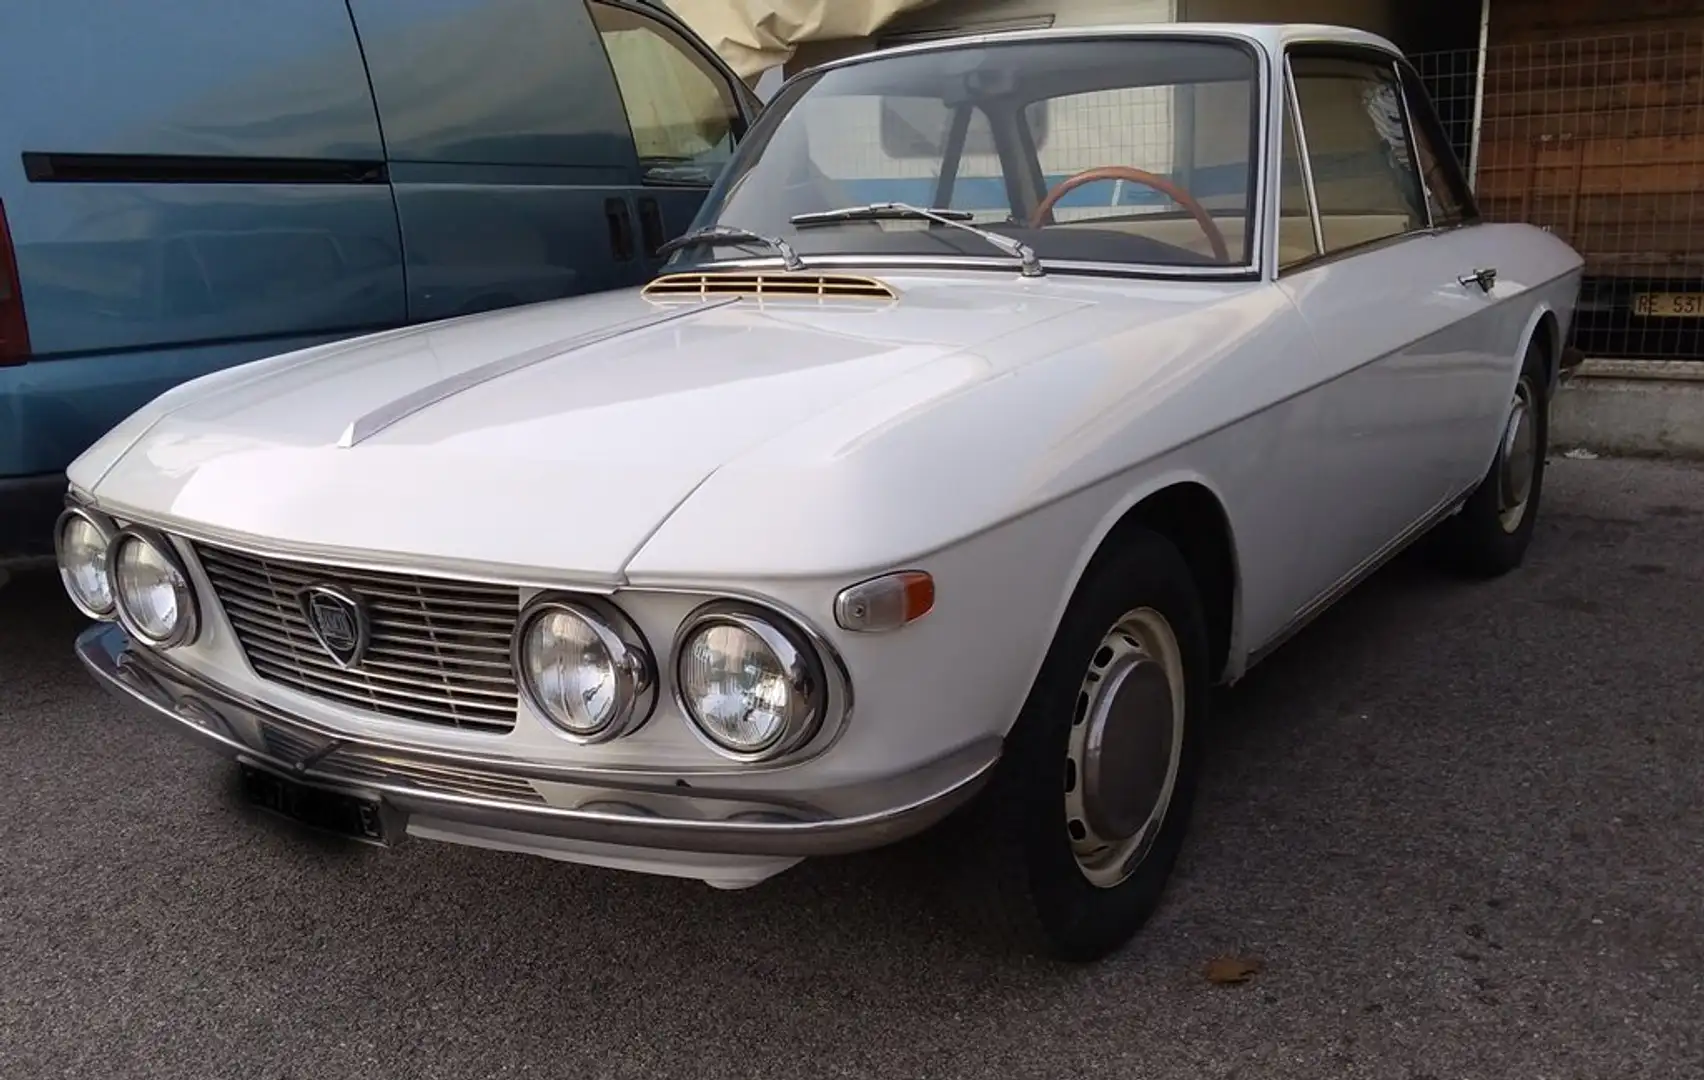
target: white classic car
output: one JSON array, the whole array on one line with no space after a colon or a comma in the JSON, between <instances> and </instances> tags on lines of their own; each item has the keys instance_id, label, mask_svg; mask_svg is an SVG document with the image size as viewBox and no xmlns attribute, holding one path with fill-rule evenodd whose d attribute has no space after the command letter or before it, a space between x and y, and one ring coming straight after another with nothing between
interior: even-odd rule
<instances>
[{"instance_id":1,"label":"white classic car","mask_svg":"<svg viewBox=\"0 0 1704 1080\"><path fill-rule=\"evenodd\" d=\"M1485 222L1416 75L1386 40L1329 26L1181 25L1005 33L891 49L816 68L788 82L761 117L662 275L643 288L490 313L320 346L204 377L161 395L76 461L58 543L64 584L93 624L76 646L94 677L143 711L236 761L251 799L276 812L375 843L409 835L747 887L807 858L876 847L953 818L971 824L984 866L1031 942L1064 958L1095 959L1129 939L1155 908L1186 832L1210 685L1233 681L1396 552L1421 537L1465 572L1497 575L1522 562L1542 492L1549 402L1563 372L1582 259L1539 228Z\"/></svg>"}]
</instances>

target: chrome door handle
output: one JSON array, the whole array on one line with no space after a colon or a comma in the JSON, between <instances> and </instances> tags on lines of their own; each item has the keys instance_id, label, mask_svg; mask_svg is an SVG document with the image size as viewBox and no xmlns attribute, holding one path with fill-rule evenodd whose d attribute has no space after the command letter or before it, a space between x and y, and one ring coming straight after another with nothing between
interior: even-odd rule
<instances>
[{"instance_id":1,"label":"chrome door handle","mask_svg":"<svg viewBox=\"0 0 1704 1080\"><path fill-rule=\"evenodd\" d=\"M1458 283L1464 287L1478 285L1484 292L1489 293L1495 284L1497 276L1497 272L1495 268L1477 269L1472 273L1458 277Z\"/></svg>"}]
</instances>

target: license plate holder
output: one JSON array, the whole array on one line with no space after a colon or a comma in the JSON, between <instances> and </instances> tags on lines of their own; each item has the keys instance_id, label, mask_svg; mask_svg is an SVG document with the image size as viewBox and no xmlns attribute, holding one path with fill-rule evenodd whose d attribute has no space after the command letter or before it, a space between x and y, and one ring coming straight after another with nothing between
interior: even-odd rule
<instances>
[{"instance_id":1,"label":"license plate holder","mask_svg":"<svg viewBox=\"0 0 1704 1080\"><path fill-rule=\"evenodd\" d=\"M381 800L373 796L299 780L239 761L240 783L243 797L250 806L309 828L371 845L387 847L393 843L393 831L389 817Z\"/></svg>"},{"instance_id":2,"label":"license plate holder","mask_svg":"<svg viewBox=\"0 0 1704 1080\"><path fill-rule=\"evenodd\" d=\"M1704 319L1704 292L1650 292L1634 294L1632 309L1635 316L1642 318L1695 318Z\"/></svg>"}]
</instances>

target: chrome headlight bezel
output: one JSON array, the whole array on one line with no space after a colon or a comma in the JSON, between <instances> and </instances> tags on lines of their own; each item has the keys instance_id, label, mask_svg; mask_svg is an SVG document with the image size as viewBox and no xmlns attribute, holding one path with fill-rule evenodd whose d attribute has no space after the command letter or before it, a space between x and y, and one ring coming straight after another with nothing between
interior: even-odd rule
<instances>
[{"instance_id":1,"label":"chrome headlight bezel","mask_svg":"<svg viewBox=\"0 0 1704 1080\"><path fill-rule=\"evenodd\" d=\"M114 537L119 527L107 516L82 505L69 505L59 515L54 527L54 539L57 569L63 586L75 608L86 617L98 621L113 621L116 617L117 598L116 587L110 572L110 554ZM74 521L87 524L99 534L104 544L99 569L106 579L110 603L103 609L88 604L73 586L68 573L64 538L67 529Z\"/></svg>"},{"instance_id":2,"label":"chrome headlight bezel","mask_svg":"<svg viewBox=\"0 0 1704 1080\"><path fill-rule=\"evenodd\" d=\"M729 598L708 601L692 611L679 625L671 648L672 688L675 702L690 731L707 747L724 758L746 764L766 763L787 757L809 744L825 728L832 704L830 674L831 653L817 635L798 622L762 605ZM688 700L682 668L695 636L718 625L731 625L752 634L776 657L799 704L777 737L764 746L750 751L728 746L712 735Z\"/></svg>"},{"instance_id":3,"label":"chrome headlight bezel","mask_svg":"<svg viewBox=\"0 0 1704 1080\"><path fill-rule=\"evenodd\" d=\"M150 647L163 650L181 647L193 643L199 636L201 621L197 591L186 564L165 534L154 528L132 524L117 530L110 539L107 550L107 571L113 590L117 620L131 637ZM170 633L162 636L150 633L138 623L126 606L124 585L119 573L120 553L128 543L140 543L149 547L171 572L174 598L180 614Z\"/></svg>"},{"instance_id":4,"label":"chrome headlight bezel","mask_svg":"<svg viewBox=\"0 0 1704 1080\"><path fill-rule=\"evenodd\" d=\"M655 659L639 628L616 605L595 597L546 593L534 598L522 609L511 643L511 666L516 685L528 706L554 734L580 745L597 745L632 734L645 724L656 709L658 679ZM551 614L567 614L589 628L610 657L616 680L615 702L609 720L592 732L581 732L564 725L542 701L528 674L526 651L531 630L536 620Z\"/></svg>"}]
</instances>

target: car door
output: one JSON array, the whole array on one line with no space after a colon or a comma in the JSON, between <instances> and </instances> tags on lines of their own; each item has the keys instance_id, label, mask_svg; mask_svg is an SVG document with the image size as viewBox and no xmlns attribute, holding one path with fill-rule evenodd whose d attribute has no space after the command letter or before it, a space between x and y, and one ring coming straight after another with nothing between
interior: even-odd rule
<instances>
[{"instance_id":1,"label":"car door","mask_svg":"<svg viewBox=\"0 0 1704 1080\"><path fill-rule=\"evenodd\" d=\"M383 133L406 257L409 317L422 321L638 284L645 276L628 191L637 178L628 123L590 14L579 0L348 0L364 52Z\"/></svg>"},{"instance_id":2,"label":"car door","mask_svg":"<svg viewBox=\"0 0 1704 1080\"><path fill-rule=\"evenodd\" d=\"M1509 243L1508 226L1489 224L1482 219L1464 170L1456 157L1419 76L1409 64L1399 64L1421 178L1437 243L1446 249L1471 313L1461 331L1479 362L1461 364L1455 372L1444 452L1453 455L1445 494L1457 494L1476 484L1488 469L1507 416L1534 310L1526 290L1544 271L1531 257L1529 245Z\"/></svg>"},{"instance_id":3,"label":"car door","mask_svg":"<svg viewBox=\"0 0 1704 1080\"><path fill-rule=\"evenodd\" d=\"M1371 49L1299 45L1287 52L1286 72L1310 207L1311 236L1280 233L1284 257L1277 279L1315 334L1314 383L1294 404L1294 435L1312 469L1302 509L1310 515L1312 539L1297 569L1303 580L1332 588L1414 531L1437 510L1460 471L1464 383L1485 365L1484 343L1472 321L1486 308L1484 295L1459 283L1465 251L1436 232L1418 168L1401 84L1391 55Z\"/></svg>"},{"instance_id":4,"label":"car door","mask_svg":"<svg viewBox=\"0 0 1704 1080\"><path fill-rule=\"evenodd\" d=\"M755 99L735 75L679 23L646 5L608 0L591 0L589 7L625 113L637 183L627 193L636 225L640 257L648 276L665 260L655 255L656 248L689 228L711 186L726 166L756 110Z\"/></svg>"}]
</instances>

